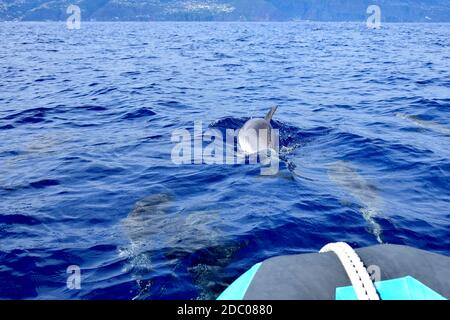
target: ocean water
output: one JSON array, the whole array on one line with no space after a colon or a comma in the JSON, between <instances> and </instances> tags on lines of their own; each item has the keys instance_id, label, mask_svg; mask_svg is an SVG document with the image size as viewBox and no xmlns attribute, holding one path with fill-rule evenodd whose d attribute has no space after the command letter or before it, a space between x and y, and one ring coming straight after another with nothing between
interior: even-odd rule
<instances>
[{"instance_id":1,"label":"ocean water","mask_svg":"<svg viewBox=\"0 0 450 320\"><path fill-rule=\"evenodd\" d=\"M450 24L386 24L379 30L368 30L363 23L298 23L82 23L81 30L67 30L64 23L0 23L0 299L214 299L247 268L271 256L315 252L329 242L344 241L357 248L382 243L404 244L450 256ZM180 128L193 132L194 121L202 121L204 128L237 129L250 117L262 116L274 105L280 106L272 124L280 130L282 160L277 176L260 176L258 164L240 165L173 164L171 133ZM81 269L81 289L67 288L68 267L74 265Z\"/></svg>"}]
</instances>

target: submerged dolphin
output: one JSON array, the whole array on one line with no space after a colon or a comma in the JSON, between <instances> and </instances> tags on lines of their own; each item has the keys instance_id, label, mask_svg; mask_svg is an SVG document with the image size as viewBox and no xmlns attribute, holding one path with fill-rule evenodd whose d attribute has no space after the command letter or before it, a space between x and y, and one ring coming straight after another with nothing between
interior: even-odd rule
<instances>
[{"instance_id":1,"label":"submerged dolphin","mask_svg":"<svg viewBox=\"0 0 450 320\"><path fill-rule=\"evenodd\" d=\"M132 210L122 222L122 227L129 240L129 244L119 249L120 256L127 258L126 271L131 271L134 279L137 283L140 292L134 299L152 298L154 294L159 297L167 284L164 279L159 277L156 268L168 270L182 278L184 273L191 277L201 299L212 299L224 288L217 289L223 269L230 263L232 257L243 245L239 242L230 242L222 231L225 226L219 212L209 210L202 211L179 209L175 195L166 189L160 193L153 194L137 202Z\"/></svg>"},{"instance_id":2,"label":"submerged dolphin","mask_svg":"<svg viewBox=\"0 0 450 320\"><path fill-rule=\"evenodd\" d=\"M443 135L448 136L450 137L450 128L442 124L431 121L423 120L416 116L398 113L397 112L396 116L402 119L405 119L412 122L413 123L417 126L426 129L439 133Z\"/></svg>"},{"instance_id":3,"label":"submerged dolphin","mask_svg":"<svg viewBox=\"0 0 450 320\"><path fill-rule=\"evenodd\" d=\"M378 195L376 187L368 182L367 180L357 173L350 163L343 161L338 161L330 165L328 172L328 175L331 180L341 187L358 201L362 205L361 212L364 218L370 226L371 231L377 239L378 242L382 243L381 235L382 231L381 227L374 218L379 212L383 205L383 201Z\"/></svg>"},{"instance_id":4,"label":"submerged dolphin","mask_svg":"<svg viewBox=\"0 0 450 320\"><path fill-rule=\"evenodd\" d=\"M277 150L277 143L276 139L272 134L272 127L270 123L278 107L274 106L268 113L264 118L254 118L247 121L244 125L239 131L238 136L238 143L240 148L244 153L249 154L254 154L266 150Z\"/></svg>"}]
</instances>

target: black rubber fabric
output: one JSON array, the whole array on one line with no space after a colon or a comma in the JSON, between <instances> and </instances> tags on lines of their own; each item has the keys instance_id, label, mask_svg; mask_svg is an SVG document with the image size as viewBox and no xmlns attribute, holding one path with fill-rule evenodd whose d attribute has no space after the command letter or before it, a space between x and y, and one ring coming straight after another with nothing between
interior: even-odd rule
<instances>
[{"instance_id":1,"label":"black rubber fabric","mask_svg":"<svg viewBox=\"0 0 450 320\"><path fill-rule=\"evenodd\" d=\"M256 274L245 295L243 300L335 300L336 287L350 286L351 283L341 263L334 253L328 253L320 254L309 254L277 257L264 261ZM382 281L410 276L416 279L446 298L450 300L450 258L448 257L405 246L391 245L379 245L373 247L358 249L356 251L366 267L373 265L380 267Z\"/></svg>"}]
</instances>

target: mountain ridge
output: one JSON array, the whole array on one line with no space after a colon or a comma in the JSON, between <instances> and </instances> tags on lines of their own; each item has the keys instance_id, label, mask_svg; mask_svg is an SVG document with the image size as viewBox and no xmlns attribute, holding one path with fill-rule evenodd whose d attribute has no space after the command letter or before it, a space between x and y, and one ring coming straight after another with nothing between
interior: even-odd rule
<instances>
[{"instance_id":1,"label":"mountain ridge","mask_svg":"<svg viewBox=\"0 0 450 320\"><path fill-rule=\"evenodd\" d=\"M450 22L450 0L357 0L209 0L52 0L6 0L0 2L0 21L64 21L69 16L66 11L70 4L79 5L83 21L284 21L301 20L324 21L364 21L369 16L366 12L368 6L374 4L380 6L382 21L387 22Z\"/></svg>"}]
</instances>

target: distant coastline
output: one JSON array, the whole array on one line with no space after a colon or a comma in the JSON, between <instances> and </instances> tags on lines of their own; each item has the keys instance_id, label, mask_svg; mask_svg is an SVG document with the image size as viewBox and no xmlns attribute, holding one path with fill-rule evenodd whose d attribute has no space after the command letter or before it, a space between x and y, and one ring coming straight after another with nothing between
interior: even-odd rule
<instances>
[{"instance_id":1,"label":"distant coastline","mask_svg":"<svg viewBox=\"0 0 450 320\"><path fill-rule=\"evenodd\" d=\"M65 21L67 17L67 7L72 4L80 7L83 21L222 21L233 22L237 21L266 22L304 21L341 22L365 21L368 15L366 11L369 5L377 5L381 8L382 22L450 22L450 0L434 0L429 3L419 0L344 0L340 1L318 0L251 0L147 0L58 0L54 1L42 0L21 1L17 0L6 3L0 3L0 21Z\"/></svg>"}]
</instances>

